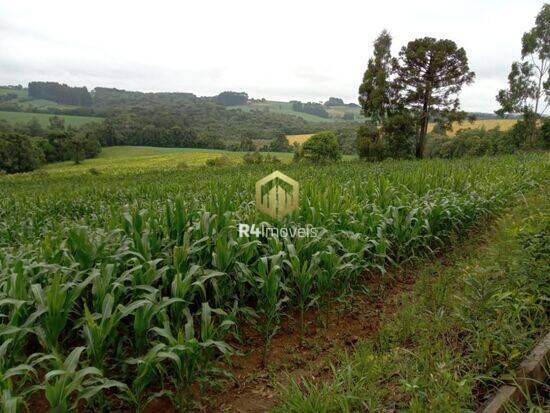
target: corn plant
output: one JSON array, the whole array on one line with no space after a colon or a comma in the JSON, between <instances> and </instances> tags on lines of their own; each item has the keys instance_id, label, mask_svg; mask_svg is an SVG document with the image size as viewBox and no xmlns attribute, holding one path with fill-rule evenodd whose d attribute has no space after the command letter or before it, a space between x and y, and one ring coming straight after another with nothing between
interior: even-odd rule
<instances>
[{"instance_id":1,"label":"corn plant","mask_svg":"<svg viewBox=\"0 0 550 413\"><path fill-rule=\"evenodd\" d=\"M147 293L143 294L141 299L133 303L131 307L134 320L133 324L134 338L134 347L137 354L144 354L148 341L148 331L154 326L154 322L161 314L162 310L176 303L181 303L185 301L176 297L169 298L165 297L160 298L160 292L152 287L146 289Z\"/></svg>"},{"instance_id":2,"label":"corn plant","mask_svg":"<svg viewBox=\"0 0 550 413\"><path fill-rule=\"evenodd\" d=\"M36 388L44 390L45 396L50 406L50 411L57 413L64 413L75 410L79 402L84 401L88 402L105 389L112 388L117 388L124 393L127 389L126 385L120 382L104 378L100 370L94 367L86 367L78 370L79 359L85 347L75 347L65 359L61 359L58 355L52 357L54 368L47 373L44 378L44 383Z\"/></svg>"},{"instance_id":3,"label":"corn plant","mask_svg":"<svg viewBox=\"0 0 550 413\"><path fill-rule=\"evenodd\" d=\"M91 275L83 281L79 282L65 282L65 276L60 273L56 273L53 277L50 285L44 290L40 284L33 284L31 288L37 304L37 312L42 315L43 321L43 327L37 327L36 332L43 342L45 347L53 351L61 348L59 340L62 333L69 320L77 301L85 287L92 281L96 274Z\"/></svg>"},{"instance_id":4,"label":"corn plant","mask_svg":"<svg viewBox=\"0 0 550 413\"><path fill-rule=\"evenodd\" d=\"M159 394L153 394L147 399L145 398L146 394L146 389L159 374L161 369L159 354L166 346L160 342L148 350L144 356L133 358L126 360L126 363L132 366L135 366L135 372L131 387L131 400L136 406L137 413L141 411L142 407L146 405L149 401L159 396Z\"/></svg>"},{"instance_id":5,"label":"corn plant","mask_svg":"<svg viewBox=\"0 0 550 413\"><path fill-rule=\"evenodd\" d=\"M298 308L299 314L299 320L300 342L304 343L304 329L305 331L304 314L305 310L314 304L318 297L315 294L315 281L318 271L319 257L319 253L315 253L310 260L300 259L293 244L287 244L288 257L283 262L284 267L288 270L288 285L292 302Z\"/></svg>"},{"instance_id":6,"label":"corn plant","mask_svg":"<svg viewBox=\"0 0 550 413\"><path fill-rule=\"evenodd\" d=\"M27 366L46 373L61 368L61 354L67 354L83 343L86 347L86 360L82 365L104 368L117 377L122 377L133 390L126 400L142 408L156 379L181 383L181 390L211 376L227 349L224 344L229 333L242 339L250 322L262 336L263 365L267 365L268 349L283 316L296 310L302 342L304 333L304 311L318 303L327 324L331 303L362 289L365 270L384 274L389 267L420 256L433 254L450 239L464 234L473 225L497 213L548 178L548 154L540 153L478 160L364 163L352 162L314 167L303 164L282 167L300 183L300 207L280 222L262 222L253 202L254 183L272 169L263 165L223 169L174 171L157 165L159 170L134 174L122 167L100 177L77 175L38 177L28 174L0 178L0 346L4 346L1 371L18 372L2 383L3 409L21 409L23 396L39 380ZM274 227L315 227L319 234L313 237L278 237L238 238L235 231L239 222ZM495 295L493 301L504 305L514 298L517 319L527 323L537 319L545 304L534 305L503 293ZM48 381L51 395L60 390L59 406L75 373L54 374ZM68 398L67 409L88 386L104 380L92 369ZM484 297L474 297L483 290L473 285L470 299L484 303ZM94 398L94 409L102 406L101 391ZM37 345L48 355L32 357ZM184 405L183 396L176 394L180 407ZM472 326L472 338L480 333Z\"/></svg>"},{"instance_id":7,"label":"corn plant","mask_svg":"<svg viewBox=\"0 0 550 413\"><path fill-rule=\"evenodd\" d=\"M287 298L284 292L284 286L281 279L281 264L282 255L278 254L273 256L260 258L257 263L253 274L250 274L249 282L255 298L257 311L260 317L256 324L256 328L261 335L264 343L262 357L262 363L263 367L267 367L268 348L273 337L280 328L281 309Z\"/></svg>"},{"instance_id":8,"label":"corn plant","mask_svg":"<svg viewBox=\"0 0 550 413\"><path fill-rule=\"evenodd\" d=\"M86 343L87 353L93 365L100 369L104 369L108 350L117 333L116 329L123 319L123 318L132 314L140 307L149 304L144 300L136 301L126 306L120 305L114 309L114 297L109 293L105 298L102 304L102 312L99 314L92 314L86 305L84 305L84 317L82 330Z\"/></svg>"},{"instance_id":9,"label":"corn plant","mask_svg":"<svg viewBox=\"0 0 550 413\"><path fill-rule=\"evenodd\" d=\"M330 313L330 307L335 295L341 292L349 286L349 281L358 270L358 266L354 261L349 259L355 256L352 254L338 255L335 249L331 245L326 250L321 252L319 256L319 270L316 277L319 307L325 310L325 326L328 326Z\"/></svg>"},{"instance_id":10,"label":"corn plant","mask_svg":"<svg viewBox=\"0 0 550 413\"><path fill-rule=\"evenodd\" d=\"M170 361L173 365L174 372L172 376L176 390L175 401L180 410L184 411L189 407L190 393L190 387L198 378L212 372L212 364L215 359L215 352L227 357L233 351L223 340L229 330L235 323L224 317L219 325L215 325L212 319L212 310L207 303L203 303L200 316L200 330L199 335L195 334L193 317L188 309L184 312L187 320L183 330L178 330L175 336L171 328L171 323L167 320L162 328L156 326L152 329L163 341L166 345L158 354L159 359ZM218 315L226 316L224 312L217 311Z\"/></svg>"},{"instance_id":11,"label":"corn plant","mask_svg":"<svg viewBox=\"0 0 550 413\"><path fill-rule=\"evenodd\" d=\"M8 360L11 359L8 355L8 349L13 340L9 339L4 341L0 347L0 403L1 411L7 413L18 413L23 411L24 404L24 398L32 389L21 390L21 389L29 379L36 379L37 373L30 358L25 362L9 368Z\"/></svg>"}]
</instances>

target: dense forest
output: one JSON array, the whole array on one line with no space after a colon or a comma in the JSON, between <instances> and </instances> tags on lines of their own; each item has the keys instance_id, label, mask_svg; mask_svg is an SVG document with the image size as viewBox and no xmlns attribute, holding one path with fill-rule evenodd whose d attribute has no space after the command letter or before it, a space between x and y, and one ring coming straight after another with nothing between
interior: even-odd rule
<instances>
[{"instance_id":1,"label":"dense forest","mask_svg":"<svg viewBox=\"0 0 550 413\"><path fill-rule=\"evenodd\" d=\"M92 106L92 98L86 87L71 87L65 84L61 84L56 82L30 82L28 86L28 95L33 98L50 100L57 103L62 104L88 107Z\"/></svg>"}]
</instances>

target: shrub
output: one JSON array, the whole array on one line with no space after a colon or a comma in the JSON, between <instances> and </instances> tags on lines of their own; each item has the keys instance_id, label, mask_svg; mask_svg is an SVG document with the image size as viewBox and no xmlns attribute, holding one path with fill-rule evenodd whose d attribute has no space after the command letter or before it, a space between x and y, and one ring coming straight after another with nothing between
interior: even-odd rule
<instances>
[{"instance_id":1,"label":"shrub","mask_svg":"<svg viewBox=\"0 0 550 413\"><path fill-rule=\"evenodd\" d=\"M243 162L246 164L260 164L264 162L263 156L257 151L256 151L252 153L246 153L243 157Z\"/></svg>"},{"instance_id":2,"label":"shrub","mask_svg":"<svg viewBox=\"0 0 550 413\"><path fill-rule=\"evenodd\" d=\"M0 134L0 169L4 170L8 173L28 172L37 168L40 164L41 159L43 159L43 154L38 146L33 146L30 136L14 133Z\"/></svg>"},{"instance_id":3,"label":"shrub","mask_svg":"<svg viewBox=\"0 0 550 413\"><path fill-rule=\"evenodd\" d=\"M322 132L314 135L302 145L304 158L313 162L337 161L341 159L341 151L335 132Z\"/></svg>"},{"instance_id":4,"label":"shrub","mask_svg":"<svg viewBox=\"0 0 550 413\"><path fill-rule=\"evenodd\" d=\"M270 163L277 164L281 163L281 160L274 155L267 154L264 161L266 163Z\"/></svg>"},{"instance_id":5,"label":"shrub","mask_svg":"<svg viewBox=\"0 0 550 413\"><path fill-rule=\"evenodd\" d=\"M410 158L414 157L415 149L415 120L407 114L403 113L404 114L397 114L386 119L385 120L382 127L382 136L387 149L388 155L394 158Z\"/></svg>"},{"instance_id":6,"label":"shrub","mask_svg":"<svg viewBox=\"0 0 550 413\"><path fill-rule=\"evenodd\" d=\"M545 148L546 148L550 147L550 118L545 118L541 127L541 136L542 142Z\"/></svg>"},{"instance_id":7,"label":"shrub","mask_svg":"<svg viewBox=\"0 0 550 413\"><path fill-rule=\"evenodd\" d=\"M276 138L271 141L269 145L269 150L275 152L290 152L291 148L289 144L285 134L279 134Z\"/></svg>"},{"instance_id":8,"label":"shrub","mask_svg":"<svg viewBox=\"0 0 550 413\"><path fill-rule=\"evenodd\" d=\"M487 155L508 154L513 153L518 149L519 145L516 135L512 132L504 132L496 128L488 130L482 128L478 129L467 129L459 131L454 137L449 137L437 135L432 133L428 136L427 153L428 157L454 158L483 156Z\"/></svg>"},{"instance_id":9,"label":"shrub","mask_svg":"<svg viewBox=\"0 0 550 413\"><path fill-rule=\"evenodd\" d=\"M223 155L222 156L215 158L209 159L206 161L206 165L212 167L220 167L232 165L233 162L227 157L227 156Z\"/></svg>"},{"instance_id":10,"label":"shrub","mask_svg":"<svg viewBox=\"0 0 550 413\"><path fill-rule=\"evenodd\" d=\"M384 159L387 153L386 148L381 139L380 132L377 127L371 124L365 124L360 127L357 132L357 137L356 141L357 151L360 158L370 161L378 161Z\"/></svg>"}]
</instances>

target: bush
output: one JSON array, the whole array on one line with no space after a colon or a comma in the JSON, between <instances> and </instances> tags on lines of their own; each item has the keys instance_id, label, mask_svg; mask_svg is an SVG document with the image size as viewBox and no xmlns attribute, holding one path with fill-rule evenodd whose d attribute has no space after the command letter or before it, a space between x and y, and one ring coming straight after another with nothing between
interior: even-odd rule
<instances>
[{"instance_id":1,"label":"bush","mask_svg":"<svg viewBox=\"0 0 550 413\"><path fill-rule=\"evenodd\" d=\"M209 159L206 161L206 165L212 167L220 167L232 165L233 163L227 156L223 155L222 156L215 158Z\"/></svg>"},{"instance_id":2,"label":"bush","mask_svg":"<svg viewBox=\"0 0 550 413\"><path fill-rule=\"evenodd\" d=\"M513 153L520 147L515 132L504 132L496 128L488 130L481 128L479 129L467 129L459 131L454 137L449 137L433 134L428 134L427 149L427 157L451 158L484 156L488 155L507 154Z\"/></svg>"},{"instance_id":3,"label":"bush","mask_svg":"<svg viewBox=\"0 0 550 413\"><path fill-rule=\"evenodd\" d=\"M279 134L276 138L271 141L269 145L269 150L273 152L289 152L291 149L285 134Z\"/></svg>"},{"instance_id":4,"label":"bush","mask_svg":"<svg viewBox=\"0 0 550 413\"><path fill-rule=\"evenodd\" d=\"M267 154L265 157L264 163L268 163L277 164L281 163L281 160L274 155Z\"/></svg>"},{"instance_id":5,"label":"bush","mask_svg":"<svg viewBox=\"0 0 550 413\"><path fill-rule=\"evenodd\" d=\"M246 153L243 157L243 163L248 164L260 164L264 162L263 156L257 151L256 151L252 153Z\"/></svg>"},{"instance_id":6,"label":"bush","mask_svg":"<svg viewBox=\"0 0 550 413\"><path fill-rule=\"evenodd\" d=\"M545 118L541 127L541 137L542 143L545 148L549 148L550 146L550 118Z\"/></svg>"},{"instance_id":7,"label":"bush","mask_svg":"<svg viewBox=\"0 0 550 413\"><path fill-rule=\"evenodd\" d=\"M264 158L260 152L256 151L257 152L250 153L246 153L243 157L243 163L246 164L260 164L277 163L281 163L280 159L273 155L267 154L266 154Z\"/></svg>"},{"instance_id":8,"label":"bush","mask_svg":"<svg viewBox=\"0 0 550 413\"><path fill-rule=\"evenodd\" d=\"M388 155L394 158L412 158L415 154L415 120L407 114L397 114L386 119L383 124L382 131L383 140L387 150Z\"/></svg>"},{"instance_id":9,"label":"bush","mask_svg":"<svg viewBox=\"0 0 550 413\"><path fill-rule=\"evenodd\" d=\"M0 134L0 168L8 173L28 172L37 168L44 156L44 155L38 146L33 145L32 140L29 136L15 133Z\"/></svg>"},{"instance_id":10,"label":"bush","mask_svg":"<svg viewBox=\"0 0 550 413\"><path fill-rule=\"evenodd\" d=\"M387 155L386 148L381 139L380 132L376 126L371 124L365 124L360 127L357 132L357 137L356 141L357 151L360 158L370 161L378 161L384 159Z\"/></svg>"},{"instance_id":11,"label":"bush","mask_svg":"<svg viewBox=\"0 0 550 413\"><path fill-rule=\"evenodd\" d=\"M372 161L379 161L388 158L410 158L414 157L415 147L415 122L413 118L404 112L403 114L397 114L384 120L382 127L380 128L373 124L366 124L361 126L357 132L357 151L360 158Z\"/></svg>"},{"instance_id":12,"label":"bush","mask_svg":"<svg viewBox=\"0 0 550 413\"><path fill-rule=\"evenodd\" d=\"M303 158L310 161L314 162L337 161L341 159L341 150L335 132L322 132L312 136L310 139L303 143L302 147L303 151Z\"/></svg>"}]
</instances>

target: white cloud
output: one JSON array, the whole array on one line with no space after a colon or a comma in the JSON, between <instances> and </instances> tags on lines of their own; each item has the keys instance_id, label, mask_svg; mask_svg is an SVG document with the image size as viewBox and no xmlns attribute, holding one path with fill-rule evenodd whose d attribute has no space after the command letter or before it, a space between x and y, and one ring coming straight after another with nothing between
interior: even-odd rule
<instances>
[{"instance_id":1,"label":"white cloud","mask_svg":"<svg viewBox=\"0 0 550 413\"><path fill-rule=\"evenodd\" d=\"M531 27L543 1L391 1L387 2L283 0L273 1L159 1L152 2L99 0L95 2L0 0L0 84L24 84L33 80L55 80L75 85L106 86L147 91L184 91L210 96L224 90L247 91L251 96L278 99L324 100L329 96L338 96L355 103L357 90L376 35L385 27L394 36L394 53L409 40L427 35L452 39L467 50L471 67L477 74L476 82L463 91L463 107L468 110L491 111L496 108L494 97L499 89L505 86L510 63L519 57L521 34Z\"/></svg>"}]
</instances>

